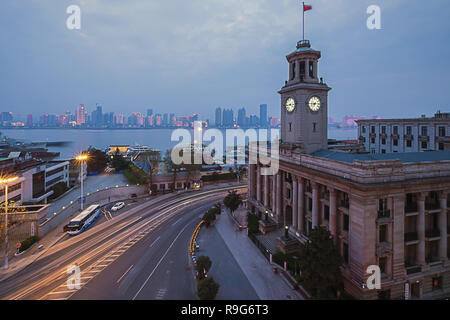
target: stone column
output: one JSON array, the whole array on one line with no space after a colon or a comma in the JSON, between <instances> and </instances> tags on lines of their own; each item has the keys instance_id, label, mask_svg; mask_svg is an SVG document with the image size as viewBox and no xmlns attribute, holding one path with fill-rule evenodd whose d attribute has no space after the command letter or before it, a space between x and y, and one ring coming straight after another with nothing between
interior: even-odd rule
<instances>
[{"instance_id":1,"label":"stone column","mask_svg":"<svg viewBox=\"0 0 450 320\"><path fill-rule=\"evenodd\" d=\"M252 173L252 164L249 164L248 167L248 194L250 199L254 198L253 197L253 190Z\"/></svg>"},{"instance_id":2,"label":"stone column","mask_svg":"<svg viewBox=\"0 0 450 320\"><path fill-rule=\"evenodd\" d=\"M318 184L314 182L312 182L312 199L313 203L312 212L312 227L313 229L319 225L319 195Z\"/></svg>"},{"instance_id":3,"label":"stone column","mask_svg":"<svg viewBox=\"0 0 450 320\"><path fill-rule=\"evenodd\" d=\"M293 187L292 194L292 226L296 231L298 223L297 220L297 215L298 203L297 205L298 199L297 182L297 178L295 177L293 177L293 181L292 186Z\"/></svg>"},{"instance_id":4,"label":"stone column","mask_svg":"<svg viewBox=\"0 0 450 320\"><path fill-rule=\"evenodd\" d=\"M423 265L425 264L425 195L424 193L420 193L419 195L418 193L418 209L419 213L418 217L417 230L419 242L417 246L417 260L418 264Z\"/></svg>"},{"instance_id":5,"label":"stone column","mask_svg":"<svg viewBox=\"0 0 450 320\"><path fill-rule=\"evenodd\" d=\"M439 255L441 260L447 260L447 194L445 193L441 193L440 196L440 206L441 210L439 216L440 239L439 250Z\"/></svg>"},{"instance_id":6,"label":"stone column","mask_svg":"<svg viewBox=\"0 0 450 320\"><path fill-rule=\"evenodd\" d=\"M303 222L304 218L304 191L303 178L299 177L298 180L298 200L297 198L298 205L298 209L297 213L298 217L297 220L298 224L298 228L297 229L299 233L303 232L304 228Z\"/></svg>"},{"instance_id":7,"label":"stone column","mask_svg":"<svg viewBox=\"0 0 450 320\"><path fill-rule=\"evenodd\" d=\"M264 205L266 208L266 210L269 206L269 177L270 176L266 175L264 177Z\"/></svg>"},{"instance_id":8,"label":"stone column","mask_svg":"<svg viewBox=\"0 0 450 320\"><path fill-rule=\"evenodd\" d=\"M336 244L337 232L337 216L336 195L336 190L333 188L329 188L329 195L330 193L329 204L330 215L329 226L329 230Z\"/></svg>"},{"instance_id":9,"label":"stone column","mask_svg":"<svg viewBox=\"0 0 450 320\"><path fill-rule=\"evenodd\" d=\"M276 208L277 190L277 176L276 174L272 176L272 212L276 212Z\"/></svg>"},{"instance_id":10,"label":"stone column","mask_svg":"<svg viewBox=\"0 0 450 320\"><path fill-rule=\"evenodd\" d=\"M281 172L278 172L276 178L277 183L276 196L276 214L278 218L278 223L281 212L281 190L282 192L281 183Z\"/></svg>"},{"instance_id":11,"label":"stone column","mask_svg":"<svg viewBox=\"0 0 450 320\"><path fill-rule=\"evenodd\" d=\"M257 168L256 177L256 191L257 193L256 198L258 202L261 202L261 182L260 167L258 164Z\"/></svg>"}]
</instances>

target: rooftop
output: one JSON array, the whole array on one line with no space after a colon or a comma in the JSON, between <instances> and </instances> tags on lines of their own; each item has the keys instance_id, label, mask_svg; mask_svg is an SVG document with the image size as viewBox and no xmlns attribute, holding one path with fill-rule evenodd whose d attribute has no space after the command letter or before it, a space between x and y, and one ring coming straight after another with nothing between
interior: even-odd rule
<instances>
[{"instance_id":1,"label":"rooftop","mask_svg":"<svg viewBox=\"0 0 450 320\"><path fill-rule=\"evenodd\" d=\"M363 161L376 161L399 160L403 163L414 163L429 162L446 161L450 161L450 151L417 152L397 153L373 154L355 154L343 152L332 150L321 150L312 154L312 156L348 163L352 163L356 160Z\"/></svg>"}]
</instances>

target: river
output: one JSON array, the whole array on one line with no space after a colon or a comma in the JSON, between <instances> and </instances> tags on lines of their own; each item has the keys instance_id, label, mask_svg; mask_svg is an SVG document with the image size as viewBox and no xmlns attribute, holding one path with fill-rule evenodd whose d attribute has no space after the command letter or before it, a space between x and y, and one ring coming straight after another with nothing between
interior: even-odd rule
<instances>
[{"instance_id":1,"label":"river","mask_svg":"<svg viewBox=\"0 0 450 320\"><path fill-rule=\"evenodd\" d=\"M173 148L178 143L171 140L172 129L107 129L103 130L77 129L1 129L2 136L22 140L29 142L52 142L67 141L71 143L63 146L49 147L49 151L55 151L60 152L60 158L65 159L72 158L74 154L78 153L86 149L90 146L103 150L110 145L143 145L160 150L163 155L166 150ZM349 129L330 127L328 131L329 138L345 140L357 139L357 129L353 128ZM226 133L223 133L224 138Z\"/></svg>"}]
</instances>

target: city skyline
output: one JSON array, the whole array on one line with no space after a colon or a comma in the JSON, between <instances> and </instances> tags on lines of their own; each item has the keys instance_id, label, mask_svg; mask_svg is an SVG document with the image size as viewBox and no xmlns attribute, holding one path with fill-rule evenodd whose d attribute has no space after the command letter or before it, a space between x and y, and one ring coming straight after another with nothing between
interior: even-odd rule
<instances>
[{"instance_id":1,"label":"city skyline","mask_svg":"<svg viewBox=\"0 0 450 320\"><path fill-rule=\"evenodd\" d=\"M276 4L252 1L228 4L215 3L206 8L199 2L177 5L185 9L184 14L173 13L165 3L145 4L134 1L132 5L99 1L76 1L83 12L81 30L68 30L65 25L66 9L71 1L63 1L51 5L44 2L20 3L6 0L0 13L0 21L9 28L1 28L0 37L12 47L1 53L7 77L0 77L2 101L1 108L23 114L33 108L47 108L49 113L55 113L64 105L76 105L83 101L89 107L100 101L117 114L123 106L146 106L170 105L174 113L189 109L212 119L215 106L248 106L249 113L257 113L260 100L268 103L269 113L277 117L279 98L274 90L287 79L283 56L295 47L295 42L300 39L301 15L291 2ZM326 82L334 84L330 98L330 117L340 118L347 114L369 114L373 109L382 117L416 116L425 110L444 110L449 106L445 93L449 89L444 70L448 70L450 49L446 40L450 33L445 14L450 4L444 1L434 1L426 6L402 0L383 5L382 30L368 30L366 26L366 10L371 1L330 3L322 0L315 0L306 20L306 37L312 41L312 46L323 49L328 58L321 66L321 72ZM168 12L172 14L170 21L160 19ZM399 83L408 83L408 87L400 87ZM348 52L352 52L352 59L348 59ZM424 55L429 57L425 64Z\"/></svg>"}]
</instances>

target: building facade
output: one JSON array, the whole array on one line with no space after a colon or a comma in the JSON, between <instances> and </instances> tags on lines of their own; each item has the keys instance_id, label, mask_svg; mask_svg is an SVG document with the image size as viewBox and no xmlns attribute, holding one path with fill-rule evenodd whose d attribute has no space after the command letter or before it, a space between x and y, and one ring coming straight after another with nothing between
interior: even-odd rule
<instances>
[{"instance_id":1,"label":"building facade","mask_svg":"<svg viewBox=\"0 0 450 320\"><path fill-rule=\"evenodd\" d=\"M312 229L319 226L328 228L344 261L342 272L346 291L358 299L399 299L436 298L450 294L450 242L449 238L450 220L448 209L450 202L450 151L385 154L368 154L348 153L337 150L329 150L327 144L328 92L330 88L317 75L317 67L320 52L311 49L309 42L300 41L295 52L287 56L290 68L289 79L279 92L281 96L281 137L279 155L272 155L272 161L279 161L279 171L273 175L262 175L264 165L250 163L248 173L248 209L262 218L267 214L268 222L259 221L263 232L271 232L263 226L271 225L277 228L286 228L293 248L308 240ZM382 275L380 290L371 290L366 287L368 277L367 268L372 265L379 265ZM288 253L288 248L280 236L277 248ZM269 154L269 150L260 149L256 153Z\"/></svg>"},{"instance_id":2,"label":"building facade","mask_svg":"<svg viewBox=\"0 0 450 320\"><path fill-rule=\"evenodd\" d=\"M449 113L441 113L438 111L435 116L430 118L390 119L357 120L358 128L359 142L364 144L366 151L372 153L420 152L425 151L435 151L450 150L450 120Z\"/></svg>"}]
</instances>

